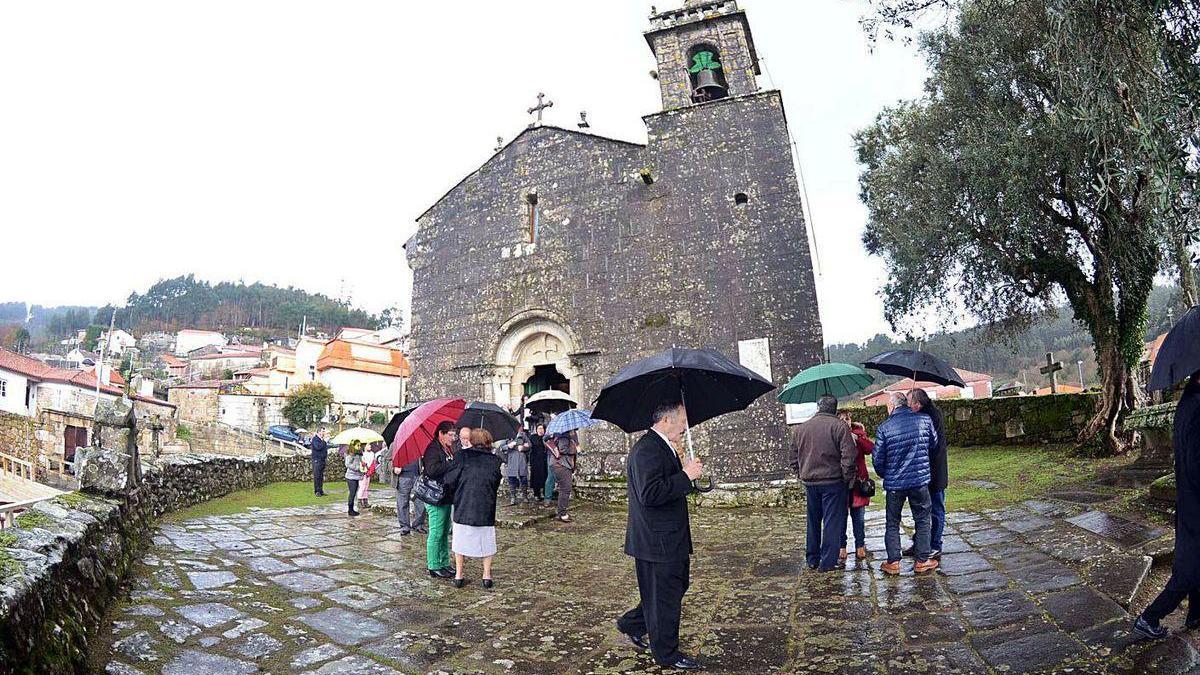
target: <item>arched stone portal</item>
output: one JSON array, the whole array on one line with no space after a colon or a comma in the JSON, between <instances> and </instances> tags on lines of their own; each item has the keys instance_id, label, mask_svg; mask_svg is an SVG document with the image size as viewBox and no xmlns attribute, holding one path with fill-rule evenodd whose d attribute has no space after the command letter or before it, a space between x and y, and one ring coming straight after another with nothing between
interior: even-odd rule
<instances>
[{"instance_id":1,"label":"arched stone portal","mask_svg":"<svg viewBox=\"0 0 1200 675\"><path fill-rule=\"evenodd\" d=\"M526 384L539 371L551 367L566 380L569 394L578 396L580 389L579 374L569 355L579 349L574 334L555 318L544 312L527 312L514 317L502 327L496 349L490 396L493 402L512 408L519 407Z\"/></svg>"}]
</instances>

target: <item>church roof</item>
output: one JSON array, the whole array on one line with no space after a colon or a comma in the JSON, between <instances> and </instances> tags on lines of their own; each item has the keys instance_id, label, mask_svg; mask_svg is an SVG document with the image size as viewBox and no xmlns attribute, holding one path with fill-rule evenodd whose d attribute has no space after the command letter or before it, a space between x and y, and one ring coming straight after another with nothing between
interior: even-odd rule
<instances>
[{"instance_id":1,"label":"church roof","mask_svg":"<svg viewBox=\"0 0 1200 675\"><path fill-rule=\"evenodd\" d=\"M431 205L417 217L418 221L423 218L447 197L500 155L504 153L509 147L528 134L536 131L547 130L580 136L625 146L640 148L644 148L646 144L608 137L575 129L570 129L553 125L544 124L539 126L531 126L526 128L494 153L476 169L465 176L444 193Z\"/></svg>"}]
</instances>

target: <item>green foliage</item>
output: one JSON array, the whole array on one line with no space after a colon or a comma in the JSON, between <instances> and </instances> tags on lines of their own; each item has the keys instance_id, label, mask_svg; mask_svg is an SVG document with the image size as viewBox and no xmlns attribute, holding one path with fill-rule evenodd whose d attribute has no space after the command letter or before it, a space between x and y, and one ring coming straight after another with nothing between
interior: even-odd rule
<instances>
[{"instance_id":1,"label":"green foliage","mask_svg":"<svg viewBox=\"0 0 1200 675\"><path fill-rule=\"evenodd\" d=\"M230 331L241 328L264 329L269 333L284 331L291 333L306 319L309 326L330 331L342 326L358 326L371 327L378 325L379 318L365 311L352 308L347 302L333 299L321 294L312 294L292 287L284 288L258 283L224 282L212 284L188 275L157 282L143 294L131 293L125 307L116 309L117 325L130 331L173 330L188 327ZM100 308L97 314L106 324L113 307Z\"/></svg>"},{"instance_id":2,"label":"green foliage","mask_svg":"<svg viewBox=\"0 0 1200 675\"><path fill-rule=\"evenodd\" d=\"M97 324L92 324L87 327L82 347L84 350L93 351L96 349L99 337L104 328Z\"/></svg>"},{"instance_id":3,"label":"green foliage","mask_svg":"<svg viewBox=\"0 0 1200 675\"><path fill-rule=\"evenodd\" d=\"M193 440L193 434L189 427L181 423L177 425L175 434L177 438L186 442L189 442Z\"/></svg>"},{"instance_id":4,"label":"green foliage","mask_svg":"<svg viewBox=\"0 0 1200 675\"><path fill-rule=\"evenodd\" d=\"M863 198L871 216L863 239L869 251L885 258L890 278L884 289L887 317L893 326L914 328L932 310L948 321L966 312L997 328L1019 330L1064 298L1093 338L1107 401L1088 431L1106 431L1114 448L1116 423L1127 405L1123 395L1145 333L1147 299L1164 253L1163 233L1179 215L1167 186L1174 185L1183 157L1161 151L1188 113L1186 100L1164 108L1157 89L1136 84L1161 70L1152 29L1126 35L1128 43L1117 45L1105 31L1113 17L1085 18L1075 0L963 0L952 23L920 36L931 72L923 98L886 109L873 125L856 135ZM1137 127L1138 112L1151 109L1169 117ZM1113 95L1128 110L1116 122L1100 113L1113 111ZM1063 40L1065 15L1070 15L1070 44Z\"/></svg>"},{"instance_id":5,"label":"green foliage","mask_svg":"<svg viewBox=\"0 0 1200 675\"><path fill-rule=\"evenodd\" d=\"M235 375L233 369L225 368L222 373L222 379L227 380L233 380Z\"/></svg>"},{"instance_id":6,"label":"green foliage","mask_svg":"<svg viewBox=\"0 0 1200 675\"><path fill-rule=\"evenodd\" d=\"M281 414L296 427L308 427L320 421L324 416L328 407L333 403L333 395L329 387L321 383L311 382L299 386L288 394Z\"/></svg>"},{"instance_id":7,"label":"green foliage","mask_svg":"<svg viewBox=\"0 0 1200 675\"><path fill-rule=\"evenodd\" d=\"M0 549L14 546L17 540L16 536L10 532L0 531Z\"/></svg>"},{"instance_id":8,"label":"green foliage","mask_svg":"<svg viewBox=\"0 0 1200 675\"><path fill-rule=\"evenodd\" d=\"M387 416L384 412L380 411L376 411L370 414L369 423L373 425L380 425L385 424L388 420Z\"/></svg>"}]
</instances>

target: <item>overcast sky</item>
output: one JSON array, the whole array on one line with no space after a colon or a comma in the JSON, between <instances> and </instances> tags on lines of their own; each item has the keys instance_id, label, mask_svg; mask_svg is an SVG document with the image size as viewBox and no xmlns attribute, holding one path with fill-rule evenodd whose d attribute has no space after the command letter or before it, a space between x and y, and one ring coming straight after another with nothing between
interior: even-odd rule
<instances>
[{"instance_id":1,"label":"overcast sky","mask_svg":"<svg viewBox=\"0 0 1200 675\"><path fill-rule=\"evenodd\" d=\"M0 252L0 299L49 304L116 304L159 279L192 272L202 279L260 281L341 296L374 311L407 302L409 278L401 247L415 228L414 219L459 179L489 157L498 135L511 140L529 121L525 111L542 90L555 102L546 121L571 128L584 108L596 133L644 143L643 115L660 109L657 85L647 74L656 65L644 40L649 1L520 0L423 3L387 1L209 0L205 2L0 2ZM866 212L859 202L850 134L870 122L882 106L918 94L925 67L910 47L883 44L872 54L857 22L862 6L853 0L743 0L765 68L760 85L782 89L810 200L809 221L817 236L823 273L819 281L826 342L861 340L887 329L876 294L883 266L863 253L860 239ZM658 0L661 10L682 0Z\"/></svg>"}]
</instances>

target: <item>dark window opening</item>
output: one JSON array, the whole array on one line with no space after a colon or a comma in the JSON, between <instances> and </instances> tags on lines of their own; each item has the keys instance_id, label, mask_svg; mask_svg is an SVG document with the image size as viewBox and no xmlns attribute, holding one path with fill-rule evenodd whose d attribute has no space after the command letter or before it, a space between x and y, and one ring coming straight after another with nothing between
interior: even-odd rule
<instances>
[{"instance_id":1,"label":"dark window opening","mask_svg":"<svg viewBox=\"0 0 1200 675\"><path fill-rule=\"evenodd\" d=\"M740 192L734 195L734 201L736 205L744 205L748 203L749 199L747 194Z\"/></svg>"},{"instance_id":2,"label":"dark window opening","mask_svg":"<svg viewBox=\"0 0 1200 675\"><path fill-rule=\"evenodd\" d=\"M728 87L720 57L720 53L715 46L705 43L701 43L694 46L689 50L687 62L692 91L692 100L697 103L721 99L728 96Z\"/></svg>"},{"instance_id":3,"label":"dark window opening","mask_svg":"<svg viewBox=\"0 0 1200 675\"><path fill-rule=\"evenodd\" d=\"M540 226L540 215L537 208L538 198L536 193L529 193L525 195L526 208L527 206L525 243L537 243Z\"/></svg>"},{"instance_id":4,"label":"dark window opening","mask_svg":"<svg viewBox=\"0 0 1200 675\"><path fill-rule=\"evenodd\" d=\"M533 375L524 383L524 396L531 396L541 391L552 389L570 394L570 383L553 364L535 366Z\"/></svg>"}]
</instances>

